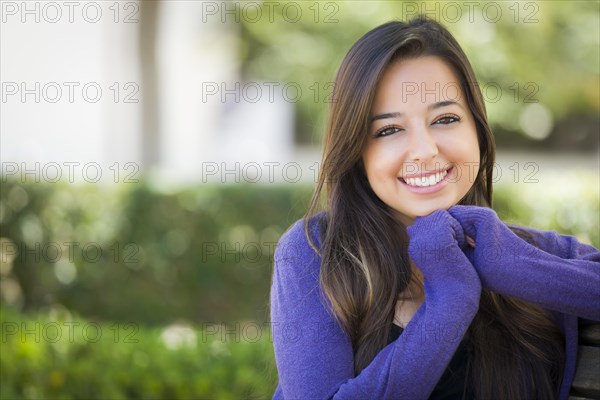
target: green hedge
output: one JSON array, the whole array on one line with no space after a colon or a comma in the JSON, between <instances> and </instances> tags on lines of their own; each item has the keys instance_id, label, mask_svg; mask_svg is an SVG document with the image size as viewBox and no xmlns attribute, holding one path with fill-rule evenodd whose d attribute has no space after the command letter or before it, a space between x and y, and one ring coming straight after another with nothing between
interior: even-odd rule
<instances>
[{"instance_id":1,"label":"green hedge","mask_svg":"<svg viewBox=\"0 0 600 400\"><path fill-rule=\"evenodd\" d=\"M253 326L224 334L213 327L186 327L162 329L141 327L137 324L100 324L78 318L74 319L64 315L51 318L46 314L25 317L7 309L2 309L2 350L0 360L0 398L5 399L198 399L271 399L277 380L276 370L274 366L271 336L268 332Z\"/></svg>"},{"instance_id":2,"label":"green hedge","mask_svg":"<svg viewBox=\"0 0 600 400\"><path fill-rule=\"evenodd\" d=\"M1 227L3 236L12 242L2 244L18 254L12 262L11 275L22 290L20 303L25 311L57 303L86 316L116 321L134 320L150 324L161 324L179 319L201 322L210 321L217 323L244 320L268 320L268 299L273 249L279 237L291 223L301 216L311 191L304 187L261 188L252 186L203 186L168 194L157 192L144 185L114 187L51 185L19 185L9 182L0 188L0 203L3 211ZM56 258L59 250L63 259Z\"/></svg>"}]
</instances>

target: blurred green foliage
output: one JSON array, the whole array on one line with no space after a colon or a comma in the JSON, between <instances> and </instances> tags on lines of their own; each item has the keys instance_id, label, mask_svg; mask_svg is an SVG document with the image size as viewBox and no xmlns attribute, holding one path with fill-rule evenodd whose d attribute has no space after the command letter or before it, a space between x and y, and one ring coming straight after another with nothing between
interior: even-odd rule
<instances>
[{"instance_id":1,"label":"blurred green foliage","mask_svg":"<svg viewBox=\"0 0 600 400\"><path fill-rule=\"evenodd\" d=\"M237 335L223 336L213 329L207 331L189 326L173 326L163 330L144 328L136 324L99 324L66 314L50 316L42 313L26 317L2 308L2 356L0 360L0 398L5 399L132 399L189 399L194 398L227 399L262 399L271 397L277 381L271 338L268 331L254 329L238 330Z\"/></svg>"},{"instance_id":2,"label":"blurred green foliage","mask_svg":"<svg viewBox=\"0 0 600 400\"><path fill-rule=\"evenodd\" d=\"M25 311L56 303L85 315L115 321L139 321L158 324L180 318L193 321L229 322L245 319L264 321L268 319L268 297L273 251L278 239L288 226L302 215L310 193L305 187L201 186L169 194L154 191L144 184L133 187L70 186L66 184L38 184L24 185L7 182L0 189L1 225L5 258L14 257L7 269L5 287L17 285L23 296L15 297L14 302Z\"/></svg>"},{"instance_id":3,"label":"blurred green foliage","mask_svg":"<svg viewBox=\"0 0 600 400\"><path fill-rule=\"evenodd\" d=\"M239 14L246 17L240 19L241 36L240 52L244 77L249 80L262 79L269 81L295 82L303 91L296 105L298 140L307 143L320 143L327 105L330 101L335 73L344 56L354 42L375 26L393 20L407 20L421 13L433 18L445 25L460 43L474 68L488 108L490 120L500 145L523 147L543 144L546 148L587 150L597 148L598 115L600 96L598 92L600 63L600 4L594 1L564 1L499 2L385 1L361 1L293 2L297 6L286 8L281 2L278 8L269 2L261 3L261 18L258 23L250 14L243 2L235 3ZM550 124L556 128L544 142L529 139L523 134L521 119L526 108L535 103L541 104L550 114ZM267 19L268 13L287 16Z\"/></svg>"}]
</instances>

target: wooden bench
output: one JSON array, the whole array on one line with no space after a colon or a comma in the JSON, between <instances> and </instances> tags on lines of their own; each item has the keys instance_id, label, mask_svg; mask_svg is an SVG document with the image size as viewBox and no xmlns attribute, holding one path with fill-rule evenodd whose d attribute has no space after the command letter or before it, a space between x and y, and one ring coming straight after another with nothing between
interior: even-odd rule
<instances>
[{"instance_id":1,"label":"wooden bench","mask_svg":"<svg viewBox=\"0 0 600 400\"><path fill-rule=\"evenodd\" d=\"M600 322L581 329L579 336L579 343L578 358L574 380L571 389L569 400L600 400Z\"/></svg>"}]
</instances>

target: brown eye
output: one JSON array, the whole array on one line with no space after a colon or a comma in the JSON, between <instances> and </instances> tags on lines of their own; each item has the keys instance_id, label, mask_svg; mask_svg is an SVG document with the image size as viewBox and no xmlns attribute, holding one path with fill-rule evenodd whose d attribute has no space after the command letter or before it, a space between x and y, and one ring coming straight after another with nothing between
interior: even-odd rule
<instances>
[{"instance_id":1,"label":"brown eye","mask_svg":"<svg viewBox=\"0 0 600 400\"><path fill-rule=\"evenodd\" d=\"M443 116L434 122L434 124L448 125L452 123L460 121L460 117L459 117L455 115L447 115Z\"/></svg>"},{"instance_id":2,"label":"brown eye","mask_svg":"<svg viewBox=\"0 0 600 400\"><path fill-rule=\"evenodd\" d=\"M403 130L403 129L397 127L391 126L387 126L389 127L384 127L377 131L375 134L376 137L381 137L388 136Z\"/></svg>"}]
</instances>

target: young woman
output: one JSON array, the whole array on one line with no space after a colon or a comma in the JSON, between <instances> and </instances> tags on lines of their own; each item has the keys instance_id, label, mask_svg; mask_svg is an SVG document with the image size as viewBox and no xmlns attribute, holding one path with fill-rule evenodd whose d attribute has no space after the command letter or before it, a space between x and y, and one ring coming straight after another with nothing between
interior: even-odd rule
<instances>
[{"instance_id":1,"label":"young woman","mask_svg":"<svg viewBox=\"0 0 600 400\"><path fill-rule=\"evenodd\" d=\"M276 251L271 296L272 331L279 381L274 399L424 399L428 398L527 399L567 398L575 370L578 321L600 320L600 250L554 232L505 225L492 210L492 167L496 149L474 73L462 49L446 29L434 21L421 17L407 23L389 22L365 34L349 51L337 74L325 142L321 173L307 217L293 225L282 237ZM321 195L326 188L326 210L316 213Z\"/></svg>"}]
</instances>

